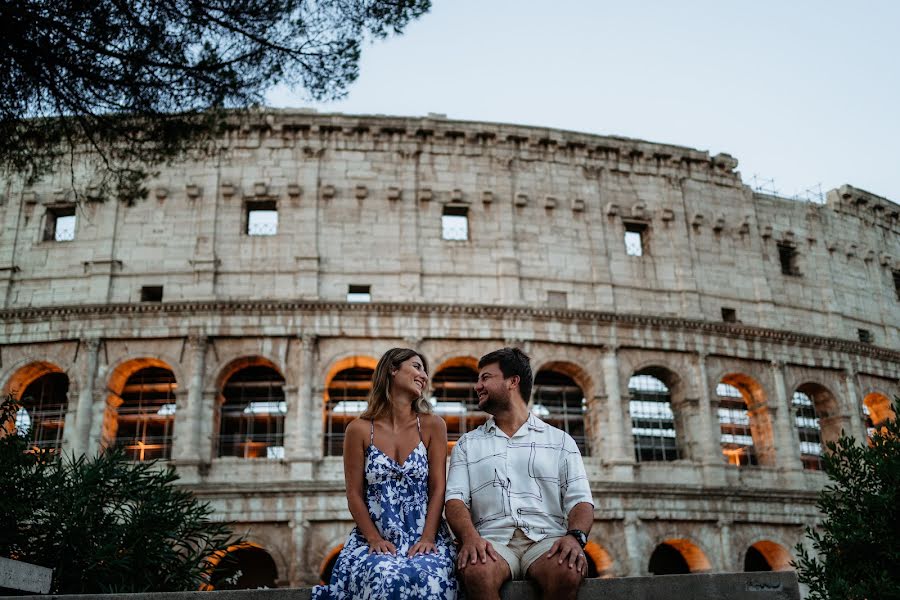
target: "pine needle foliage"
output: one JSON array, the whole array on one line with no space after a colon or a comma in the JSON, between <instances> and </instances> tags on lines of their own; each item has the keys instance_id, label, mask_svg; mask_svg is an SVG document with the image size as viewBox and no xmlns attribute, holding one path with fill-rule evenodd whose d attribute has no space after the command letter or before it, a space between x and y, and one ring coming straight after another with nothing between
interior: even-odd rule
<instances>
[{"instance_id":1,"label":"pine needle foliage","mask_svg":"<svg viewBox=\"0 0 900 600\"><path fill-rule=\"evenodd\" d=\"M153 462L131 462L122 451L110 450L93 457L63 457L58 454L33 450L29 438L14 431L15 416L20 407L9 397L0 406L0 423L5 424L0 439L0 555L54 569L52 593L116 593L196 590L209 582L212 556L222 556L230 546L241 542L233 538L229 524L212 520L212 509L186 490L173 485L178 478L173 469Z\"/></svg>"},{"instance_id":2,"label":"pine needle foliage","mask_svg":"<svg viewBox=\"0 0 900 600\"><path fill-rule=\"evenodd\" d=\"M900 600L900 453L900 420L894 418L873 433L868 444L842 434L839 440L828 444L829 453L824 456L824 468L830 482L819 495L817 505L824 518L818 528L807 527L806 534L814 553L801 544L796 547L799 580L809 586L809 600ZM894 401L894 415L900 414L900 398Z\"/></svg>"},{"instance_id":3,"label":"pine needle foliage","mask_svg":"<svg viewBox=\"0 0 900 600\"><path fill-rule=\"evenodd\" d=\"M241 109L261 103L267 90L279 84L304 91L307 98L318 100L341 98L358 75L363 42L401 33L408 23L430 10L430 0L91 0L19 0L0 2L3 41L0 52L0 171L23 176L27 186L49 173L70 173L75 194L79 194L77 167L92 173L92 180L82 186L92 194L132 201L146 193L142 183L158 164L176 159L189 149L207 149L223 128L226 109Z\"/></svg>"}]
</instances>

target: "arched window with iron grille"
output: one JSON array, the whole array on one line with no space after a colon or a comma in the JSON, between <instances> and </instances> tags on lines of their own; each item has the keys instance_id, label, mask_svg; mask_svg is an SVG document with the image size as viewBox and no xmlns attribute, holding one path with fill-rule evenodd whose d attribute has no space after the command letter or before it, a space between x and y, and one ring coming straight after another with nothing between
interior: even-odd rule
<instances>
[{"instance_id":1,"label":"arched window with iron grille","mask_svg":"<svg viewBox=\"0 0 900 600\"><path fill-rule=\"evenodd\" d=\"M634 444L635 458L638 462L678 460L679 456L674 415L671 404L671 394L667 385L655 376L647 374L636 374L630 378L628 388L630 397L629 406Z\"/></svg>"},{"instance_id":2,"label":"arched window with iron grille","mask_svg":"<svg viewBox=\"0 0 900 600\"><path fill-rule=\"evenodd\" d=\"M582 389L572 378L565 374L551 369L542 369L535 375L532 397L532 412L545 422L566 432L574 439L584 457L590 455L585 433L585 424L586 402Z\"/></svg>"},{"instance_id":3,"label":"arched window with iron grille","mask_svg":"<svg viewBox=\"0 0 900 600\"><path fill-rule=\"evenodd\" d=\"M795 425L800 444L801 458L804 470L823 470L821 434L820 426L813 398L804 391L796 390L792 397L792 404Z\"/></svg>"},{"instance_id":4,"label":"arched window with iron grille","mask_svg":"<svg viewBox=\"0 0 900 600\"><path fill-rule=\"evenodd\" d=\"M176 406L175 393L177 385L174 375L170 369L153 366L138 370L129 377L120 395L122 401L117 410L117 423L115 444L125 450L132 460L139 461L171 458L171 444Z\"/></svg>"},{"instance_id":5,"label":"arched window with iron grille","mask_svg":"<svg viewBox=\"0 0 900 600\"><path fill-rule=\"evenodd\" d=\"M284 459L284 423L286 411L284 388L284 379L280 373L270 366L256 365L246 367L234 373L223 386L218 441L218 457L230 456L246 458Z\"/></svg>"},{"instance_id":6,"label":"arched window with iron grille","mask_svg":"<svg viewBox=\"0 0 900 600\"><path fill-rule=\"evenodd\" d=\"M49 372L39 377L27 386L19 398L21 408L17 411L15 426L18 433L23 434L30 433L33 449L43 452L58 452L62 446L65 416L68 406L68 395L69 381L68 376L60 372Z\"/></svg>"},{"instance_id":7,"label":"arched window with iron grille","mask_svg":"<svg viewBox=\"0 0 900 600\"><path fill-rule=\"evenodd\" d=\"M721 381L716 387L716 393L718 400L718 418L720 426L720 443L723 456L727 463L736 466L749 466L758 464L751 427L751 421L744 395L736 386Z\"/></svg>"},{"instance_id":8,"label":"arched window with iron grille","mask_svg":"<svg viewBox=\"0 0 900 600\"><path fill-rule=\"evenodd\" d=\"M347 425L361 414L365 409L373 375L375 369L358 365L340 370L333 376L328 384L325 411L324 444L324 456L342 456L345 432Z\"/></svg>"}]
</instances>

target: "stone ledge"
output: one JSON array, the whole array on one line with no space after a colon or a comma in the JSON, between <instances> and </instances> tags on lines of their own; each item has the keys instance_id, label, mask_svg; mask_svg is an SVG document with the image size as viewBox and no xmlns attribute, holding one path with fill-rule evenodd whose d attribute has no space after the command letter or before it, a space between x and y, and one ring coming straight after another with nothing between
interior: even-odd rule
<instances>
[{"instance_id":1,"label":"stone ledge","mask_svg":"<svg viewBox=\"0 0 900 600\"><path fill-rule=\"evenodd\" d=\"M588 580L579 592L578 600L800 600L800 592L796 573L792 571L779 572L697 574ZM96 598L107 600L210 600L210 592L182 592L178 593L156 593L134 594L45 596L45 598L59 600L85 600ZM309 588L290 589L225 591L213 593L220 600L307 600L312 596ZM540 596L536 587L528 582L513 582L505 585L501 594L502 600L539 600ZM0 597L0 600L12 600L13 597Z\"/></svg>"}]
</instances>

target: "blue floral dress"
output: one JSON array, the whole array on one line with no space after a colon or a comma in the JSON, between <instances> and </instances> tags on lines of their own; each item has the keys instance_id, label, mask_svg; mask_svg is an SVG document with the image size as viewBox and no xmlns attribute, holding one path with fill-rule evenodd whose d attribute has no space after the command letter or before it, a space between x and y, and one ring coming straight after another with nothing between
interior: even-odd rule
<instances>
[{"instance_id":1,"label":"blue floral dress","mask_svg":"<svg viewBox=\"0 0 900 600\"><path fill-rule=\"evenodd\" d=\"M453 599L457 598L457 583L454 570L456 551L445 524L441 523L436 538L437 553L424 554L408 557L407 552L419 539L424 528L428 501L428 461L426 448L419 431L420 441L403 463L398 463L374 445L374 421L370 433L370 443L365 452L366 497L369 514L384 539L394 544L397 550L396 555L369 554L369 545L357 528L353 529L335 564L329 584L313 587L312 600L378 599L407 600L423 598Z\"/></svg>"}]
</instances>

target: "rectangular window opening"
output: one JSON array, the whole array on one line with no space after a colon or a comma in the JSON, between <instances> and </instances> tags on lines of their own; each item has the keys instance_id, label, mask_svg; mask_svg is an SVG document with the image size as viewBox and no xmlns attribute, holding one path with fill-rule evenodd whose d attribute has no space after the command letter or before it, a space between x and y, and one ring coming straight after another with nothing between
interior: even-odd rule
<instances>
[{"instance_id":1,"label":"rectangular window opening","mask_svg":"<svg viewBox=\"0 0 900 600\"><path fill-rule=\"evenodd\" d=\"M721 313L723 321L729 323L737 323L736 309L725 307L721 307Z\"/></svg>"},{"instance_id":2,"label":"rectangular window opening","mask_svg":"<svg viewBox=\"0 0 900 600\"><path fill-rule=\"evenodd\" d=\"M246 204L246 234L253 236L273 236L277 234L278 226L278 214L276 201L272 200L264 200L262 201L248 201Z\"/></svg>"},{"instance_id":3,"label":"rectangular window opening","mask_svg":"<svg viewBox=\"0 0 900 600\"><path fill-rule=\"evenodd\" d=\"M857 330L858 336L859 341L863 343L867 343L869 344L873 343L873 336L871 331L867 329L861 329L861 328Z\"/></svg>"},{"instance_id":4,"label":"rectangular window opening","mask_svg":"<svg viewBox=\"0 0 900 600\"><path fill-rule=\"evenodd\" d=\"M141 302L162 302L163 298L163 286L141 286Z\"/></svg>"},{"instance_id":5,"label":"rectangular window opening","mask_svg":"<svg viewBox=\"0 0 900 600\"><path fill-rule=\"evenodd\" d=\"M624 240L627 255L639 257L644 255L645 251L646 235L647 225L642 223L629 223L625 222L625 233Z\"/></svg>"},{"instance_id":6,"label":"rectangular window opening","mask_svg":"<svg viewBox=\"0 0 900 600\"><path fill-rule=\"evenodd\" d=\"M468 241L468 207L447 205L443 207L442 217L441 221L442 227L442 239L453 241Z\"/></svg>"},{"instance_id":7,"label":"rectangular window opening","mask_svg":"<svg viewBox=\"0 0 900 600\"><path fill-rule=\"evenodd\" d=\"M547 291L547 303L550 308L559 308L563 309L567 308L567 293L562 291Z\"/></svg>"},{"instance_id":8,"label":"rectangular window opening","mask_svg":"<svg viewBox=\"0 0 900 600\"><path fill-rule=\"evenodd\" d=\"M371 302L371 285L358 285L352 284L348 286L347 301L348 302L364 303Z\"/></svg>"},{"instance_id":9,"label":"rectangular window opening","mask_svg":"<svg viewBox=\"0 0 900 600\"><path fill-rule=\"evenodd\" d=\"M44 232L43 241L54 241L58 242L71 241L75 240L75 230L76 222L75 205L68 206L49 208L47 212Z\"/></svg>"},{"instance_id":10,"label":"rectangular window opening","mask_svg":"<svg viewBox=\"0 0 900 600\"><path fill-rule=\"evenodd\" d=\"M793 245L789 244L779 243L778 246L779 258L781 266L781 272L786 275L796 276L800 275L798 264L798 251Z\"/></svg>"}]
</instances>

